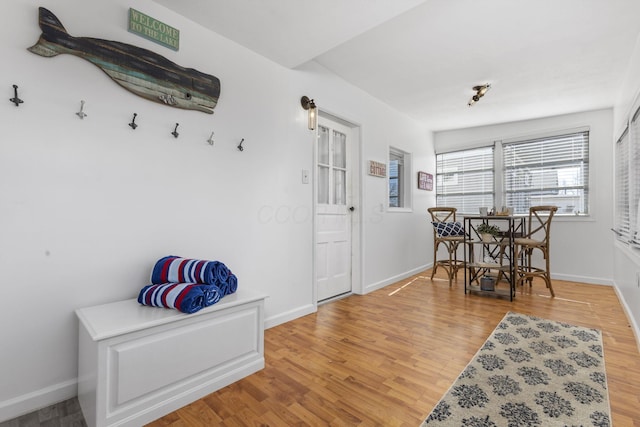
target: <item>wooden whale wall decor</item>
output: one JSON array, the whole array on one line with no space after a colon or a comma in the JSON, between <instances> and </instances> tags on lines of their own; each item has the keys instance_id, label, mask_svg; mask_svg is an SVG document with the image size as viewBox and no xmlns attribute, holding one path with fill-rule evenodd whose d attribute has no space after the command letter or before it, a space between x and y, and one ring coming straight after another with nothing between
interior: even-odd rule
<instances>
[{"instance_id":1,"label":"wooden whale wall decor","mask_svg":"<svg viewBox=\"0 0 640 427\"><path fill-rule=\"evenodd\" d=\"M118 42L86 37L72 37L55 15L45 8L39 7L39 23L42 33L37 43L27 50L45 57L52 57L64 53L74 55L89 61L100 68L112 79L130 92L152 101L178 108L201 111L212 115L220 94L220 82L217 77L189 68L184 68L149 50Z\"/></svg>"}]
</instances>

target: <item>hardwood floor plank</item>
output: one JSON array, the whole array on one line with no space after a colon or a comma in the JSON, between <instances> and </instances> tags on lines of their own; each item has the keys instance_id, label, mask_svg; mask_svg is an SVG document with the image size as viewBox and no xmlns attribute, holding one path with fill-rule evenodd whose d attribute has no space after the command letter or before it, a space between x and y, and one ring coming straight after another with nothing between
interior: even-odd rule
<instances>
[{"instance_id":1,"label":"hardwood floor plank","mask_svg":"<svg viewBox=\"0 0 640 427\"><path fill-rule=\"evenodd\" d=\"M444 275L437 274L431 282L429 270L364 296L355 295L319 306L317 312L265 331L265 369L150 424L154 427L267 426L418 426L469 362L506 313L512 311L602 330L613 426L640 426L640 356L637 343L614 289L610 287L553 280L556 298L551 298L542 281L520 287L514 301L474 294L465 295L462 272L450 288Z\"/></svg>"},{"instance_id":2,"label":"hardwood floor plank","mask_svg":"<svg viewBox=\"0 0 640 427\"><path fill-rule=\"evenodd\" d=\"M178 410L177 414L186 424L191 425L201 423L205 425L213 425L222 421L224 421L202 400L198 400Z\"/></svg>"}]
</instances>

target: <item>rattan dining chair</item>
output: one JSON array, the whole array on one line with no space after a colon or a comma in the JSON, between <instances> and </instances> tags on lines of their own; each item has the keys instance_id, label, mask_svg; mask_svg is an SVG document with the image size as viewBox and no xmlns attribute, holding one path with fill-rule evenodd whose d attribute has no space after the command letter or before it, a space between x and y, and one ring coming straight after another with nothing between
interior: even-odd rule
<instances>
[{"instance_id":1,"label":"rattan dining chair","mask_svg":"<svg viewBox=\"0 0 640 427\"><path fill-rule=\"evenodd\" d=\"M550 264L550 232L552 219L557 210L557 206L534 206L529 208L529 214L527 226L527 232L521 237L514 238L515 253L514 251L514 267L516 282L522 285L526 279L531 287L534 276L543 278L550 292L552 297L555 296L554 291L552 286ZM534 267L532 264L532 254L536 249L541 251L545 263L544 267Z\"/></svg>"},{"instance_id":2,"label":"rattan dining chair","mask_svg":"<svg viewBox=\"0 0 640 427\"><path fill-rule=\"evenodd\" d=\"M464 242L464 228L462 223L456 221L456 213L457 209L453 207L434 207L428 209L434 229L434 254L432 271L431 276L432 281L438 267L442 267L447 273L449 284L451 286L453 279L457 277L457 270L464 267L464 261L457 259L457 250L459 245ZM441 244L447 250L447 258L442 259L438 259L438 249Z\"/></svg>"}]
</instances>

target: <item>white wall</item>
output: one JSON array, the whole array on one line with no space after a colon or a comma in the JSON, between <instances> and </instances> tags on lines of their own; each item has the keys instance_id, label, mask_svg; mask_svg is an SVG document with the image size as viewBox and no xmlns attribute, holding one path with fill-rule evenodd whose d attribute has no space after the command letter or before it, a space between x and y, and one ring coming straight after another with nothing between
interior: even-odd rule
<instances>
[{"instance_id":1,"label":"white wall","mask_svg":"<svg viewBox=\"0 0 640 427\"><path fill-rule=\"evenodd\" d=\"M609 285L613 283L613 257L612 253L613 237L611 231L613 220L611 207L613 203L612 190L612 179L613 175L611 143L612 125L612 109L608 109L540 119L436 133L434 136L436 152L458 149L484 143L534 135L557 130L563 130L585 126L590 126L590 180L589 184L590 212L586 217L570 217L554 216L551 235L551 261L552 277L557 279Z\"/></svg>"},{"instance_id":2,"label":"white wall","mask_svg":"<svg viewBox=\"0 0 640 427\"><path fill-rule=\"evenodd\" d=\"M630 316L630 320L633 326L639 346L640 346L640 251L633 249L616 241L613 252L615 265L615 271L614 278L617 291ZM634 52L628 66L626 77L621 86L614 112L614 132L612 136L611 149L615 150L615 143L623 131L628 120L638 107L639 103L640 83L640 34Z\"/></svg>"},{"instance_id":3,"label":"white wall","mask_svg":"<svg viewBox=\"0 0 640 427\"><path fill-rule=\"evenodd\" d=\"M301 169L313 170L312 140L299 99L303 94L315 98L320 108L360 125L362 164L369 160L386 161L389 144L413 153L413 178L417 170L433 171L433 144L430 132L313 63L290 71L186 20L149 0L86 2L78 0L4 0L0 6L6 24L0 28L2 63L0 74L6 99L0 106L3 119L0 140L0 266L4 304L0 314L0 379L0 422L76 394L77 326L74 309L134 297L147 282L153 262L167 254L223 261L238 275L239 285L269 294L265 307L268 327L314 311L312 263L312 185L301 184ZM90 62L67 55L44 59L25 50L38 40L37 6L48 7L73 35L115 40L150 49L179 64L218 76L223 89L214 115L175 109L147 101L122 89ZM379 210L380 203L386 204L386 179L362 177L362 279L356 290L363 293L426 267L432 255L426 208L433 204L433 193L414 190L414 212L397 214ZM177 53L127 32L126 25L129 6L180 29L181 45ZM7 100L13 96L12 84L17 84L24 104L17 108ZM271 213L280 212L309 212L308 216L276 217ZM139 127L134 132L128 125L135 111ZM86 119L75 116L84 99ZM176 140L170 133L177 122L180 135ZM214 130L214 147L205 142ZM243 153L235 148L244 137Z\"/></svg>"}]
</instances>

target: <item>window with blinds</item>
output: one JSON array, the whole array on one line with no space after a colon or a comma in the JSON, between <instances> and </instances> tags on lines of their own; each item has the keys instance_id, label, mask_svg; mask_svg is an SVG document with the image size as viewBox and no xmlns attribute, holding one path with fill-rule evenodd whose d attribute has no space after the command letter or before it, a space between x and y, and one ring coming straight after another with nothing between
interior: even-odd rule
<instances>
[{"instance_id":1,"label":"window with blinds","mask_svg":"<svg viewBox=\"0 0 640 427\"><path fill-rule=\"evenodd\" d=\"M494 150L493 146L479 148L439 154L436 155L436 206L456 207L459 214L478 214L480 207L486 207L490 209L495 206L494 173Z\"/></svg>"},{"instance_id":2,"label":"window with blinds","mask_svg":"<svg viewBox=\"0 0 640 427\"><path fill-rule=\"evenodd\" d=\"M503 204L514 208L514 214L527 214L530 206L545 205L557 205L559 214L588 214L589 150L589 130L582 131L547 137L504 143L502 147L503 155L503 185L504 189Z\"/></svg>"},{"instance_id":3,"label":"window with blinds","mask_svg":"<svg viewBox=\"0 0 640 427\"><path fill-rule=\"evenodd\" d=\"M615 219L614 230L618 239L625 242L629 242L630 238L630 221L629 198L629 128L627 127L616 143L615 150L615 186L616 190L615 197Z\"/></svg>"},{"instance_id":4,"label":"window with blinds","mask_svg":"<svg viewBox=\"0 0 640 427\"><path fill-rule=\"evenodd\" d=\"M638 108L631 120L629 138L630 142L629 151L629 159L626 186L622 188L628 195L629 239L633 246L640 248L640 108Z\"/></svg>"},{"instance_id":5,"label":"window with blinds","mask_svg":"<svg viewBox=\"0 0 640 427\"><path fill-rule=\"evenodd\" d=\"M402 154L391 149L389 156L389 207L402 207L403 205L402 195L403 195L402 189L403 161L404 158Z\"/></svg>"},{"instance_id":6,"label":"window with blinds","mask_svg":"<svg viewBox=\"0 0 640 427\"><path fill-rule=\"evenodd\" d=\"M388 204L389 208L411 208L411 187L409 183L411 167L411 154L395 148L389 147L388 188L388 192L389 200Z\"/></svg>"}]
</instances>

